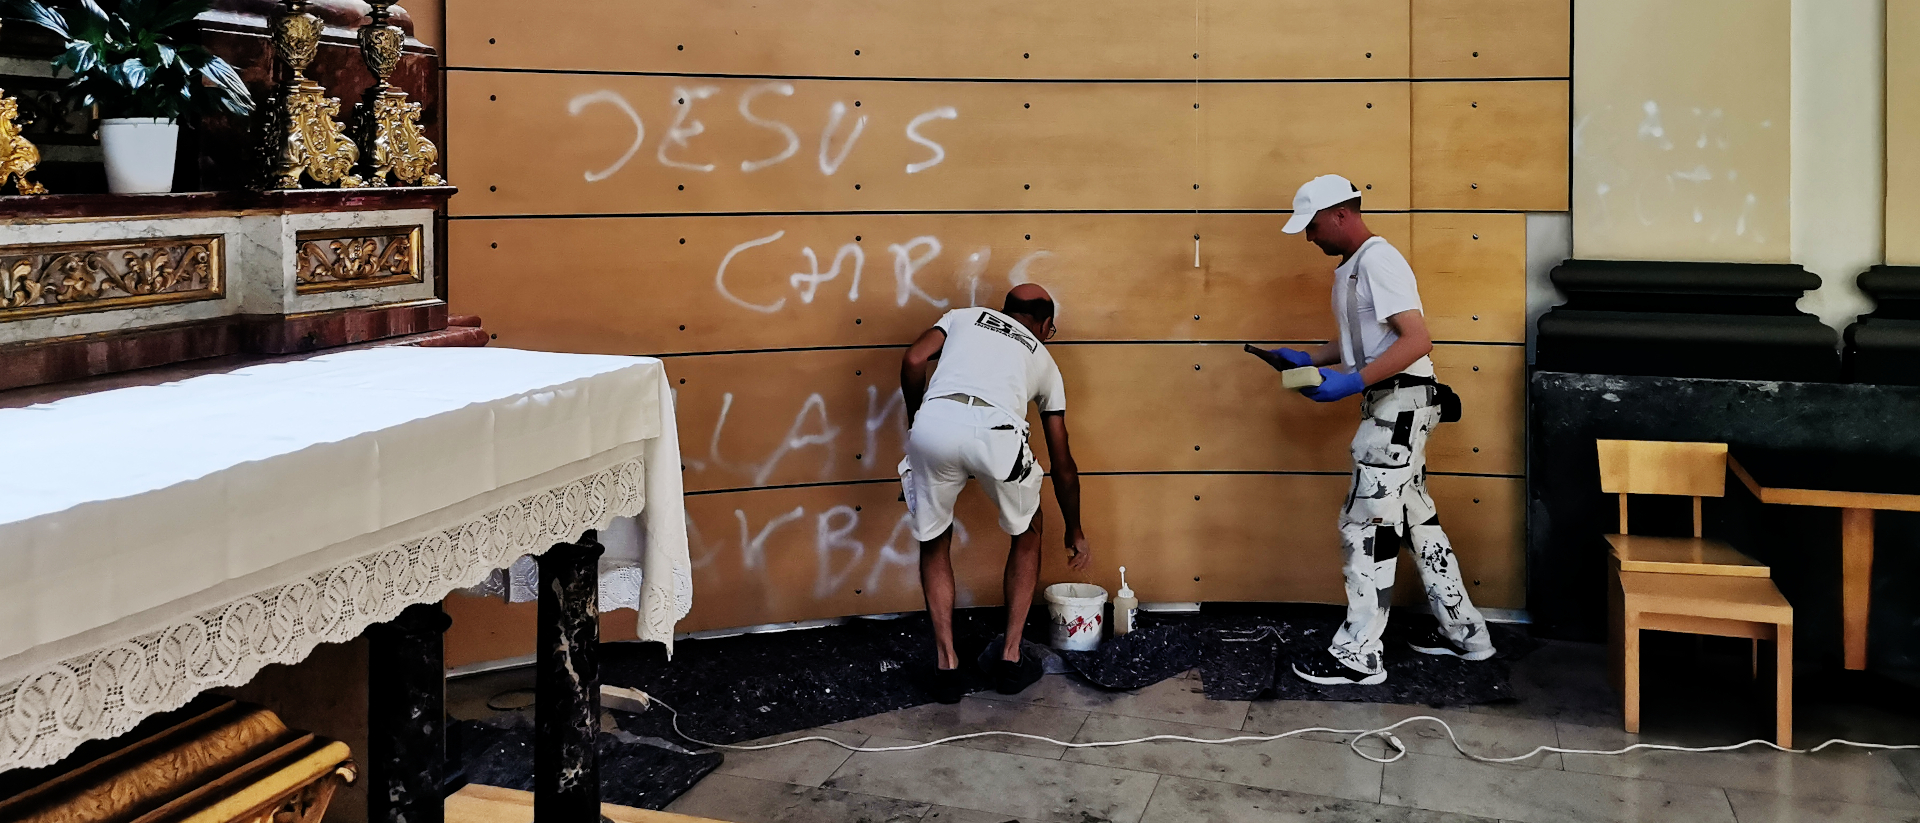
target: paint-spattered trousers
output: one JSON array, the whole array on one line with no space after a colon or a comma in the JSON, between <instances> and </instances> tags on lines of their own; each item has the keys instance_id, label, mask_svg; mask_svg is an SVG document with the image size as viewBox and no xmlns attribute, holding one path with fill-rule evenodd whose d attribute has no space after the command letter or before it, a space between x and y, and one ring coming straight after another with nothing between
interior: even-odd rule
<instances>
[{"instance_id":1,"label":"paint-spattered trousers","mask_svg":"<svg viewBox=\"0 0 1920 823\"><path fill-rule=\"evenodd\" d=\"M1425 448L1441 414L1432 386L1411 386L1363 393L1363 418L1352 442L1353 479L1339 523L1348 607L1345 621L1335 635L1330 650L1335 657L1352 668L1370 674L1382 671L1383 633L1388 621L1397 560L1403 536L1417 552L1417 565L1432 612L1438 618L1442 632L1469 652L1492 647L1483 617L1470 602L1454 555L1426 486Z\"/></svg>"}]
</instances>

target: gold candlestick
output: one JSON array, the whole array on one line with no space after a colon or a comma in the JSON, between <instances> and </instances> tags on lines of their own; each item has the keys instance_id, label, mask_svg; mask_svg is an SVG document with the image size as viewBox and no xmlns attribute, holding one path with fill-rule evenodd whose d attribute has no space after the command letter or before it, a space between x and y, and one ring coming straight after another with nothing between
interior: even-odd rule
<instances>
[{"instance_id":1,"label":"gold candlestick","mask_svg":"<svg viewBox=\"0 0 1920 823\"><path fill-rule=\"evenodd\" d=\"M439 150L423 133L418 123L422 105L410 101L404 91L393 87L389 81L401 58L404 31L388 22L392 0L371 0L370 23L359 29L358 36L363 58L375 80L353 113L354 131L360 150L359 175L370 185L384 185L390 173L395 185L444 185L444 179L433 172Z\"/></svg>"},{"instance_id":2,"label":"gold candlestick","mask_svg":"<svg viewBox=\"0 0 1920 823\"><path fill-rule=\"evenodd\" d=\"M44 185L27 180L26 174L37 167L40 157L37 147L24 136L17 121L19 113L18 101L0 89L0 189L11 180L20 194L47 194Z\"/></svg>"},{"instance_id":3,"label":"gold candlestick","mask_svg":"<svg viewBox=\"0 0 1920 823\"><path fill-rule=\"evenodd\" d=\"M307 0L281 0L280 12L275 16L273 42L284 77L274 99L269 102L265 138L265 156L270 159L264 187L272 189L301 189L303 176L322 186L357 187L364 181L351 173L359 154L354 142L343 134L343 126L336 118L340 110L340 100L325 96L325 89L304 75L304 70L315 57L322 32L321 20L306 11Z\"/></svg>"}]
</instances>

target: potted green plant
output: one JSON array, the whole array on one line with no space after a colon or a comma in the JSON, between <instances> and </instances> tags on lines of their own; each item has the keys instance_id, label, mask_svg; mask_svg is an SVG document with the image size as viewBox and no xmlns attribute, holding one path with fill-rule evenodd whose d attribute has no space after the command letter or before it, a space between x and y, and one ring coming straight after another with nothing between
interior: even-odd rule
<instances>
[{"instance_id":1,"label":"potted green plant","mask_svg":"<svg viewBox=\"0 0 1920 823\"><path fill-rule=\"evenodd\" d=\"M252 111L253 100L233 66L198 45L180 42L174 33L212 5L210 0L108 0L108 7L91 0L53 0L52 5L35 0L0 0L8 17L37 25L67 42L67 49L51 63L72 75L65 93L68 104L80 109L97 109L109 190L115 193L170 192L180 122L221 111L245 117Z\"/></svg>"}]
</instances>

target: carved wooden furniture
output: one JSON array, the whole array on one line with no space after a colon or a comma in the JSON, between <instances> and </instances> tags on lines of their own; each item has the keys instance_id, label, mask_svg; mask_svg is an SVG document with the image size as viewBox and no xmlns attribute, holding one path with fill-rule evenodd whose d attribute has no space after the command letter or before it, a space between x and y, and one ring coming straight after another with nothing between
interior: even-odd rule
<instances>
[{"instance_id":1,"label":"carved wooden furniture","mask_svg":"<svg viewBox=\"0 0 1920 823\"><path fill-rule=\"evenodd\" d=\"M1830 452L1810 453L1741 448L1728 462L1733 473L1762 503L1836 508L1841 510L1842 596L1844 659L1847 670L1863 670L1867 663L1868 616L1871 599L1875 511L1920 511L1920 481L1904 472L1890 470L1881 456Z\"/></svg>"},{"instance_id":2,"label":"carved wooden furniture","mask_svg":"<svg viewBox=\"0 0 1920 823\"><path fill-rule=\"evenodd\" d=\"M1724 496L1728 449L1724 444L1604 440L1597 442L1602 491L1620 496L1620 533L1606 536L1611 547L1609 590L1613 676L1622 695L1626 732L1640 731L1640 631L1654 630L1744 638L1754 642L1754 664L1757 675L1759 641L1776 643L1776 735L1779 746L1792 746L1792 608L1769 579L1769 570L1726 544L1703 537L1702 498ZM1628 535L1628 496L1635 493L1692 497L1693 538L1659 538Z\"/></svg>"},{"instance_id":3,"label":"carved wooden furniture","mask_svg":"<svg viewBox=\"0 0 1920 823\"><path fill-rule=\"evenodd\" d=\"M320 823L337 788L354 781L357 771L345 744L288 728L276 715L262 707L220 699L175 713L174 721L146 735L134 735L124 744L0 802L0 819L25 823Z\"/></svg>"},{"instance_id":4,"label":"carved wooden furniture","mask_svg":"<svg viewBox=\"0 0 1920 823\"><path fill-rule=\"evenodd\" d=\"M293 353L446 328L446 311L435 272L439 269L435 211L453 191L446 187L342 191L245 192L151 195L66 195L0 198L0 390L224 355Z\"/></svg>"}]
</instances>

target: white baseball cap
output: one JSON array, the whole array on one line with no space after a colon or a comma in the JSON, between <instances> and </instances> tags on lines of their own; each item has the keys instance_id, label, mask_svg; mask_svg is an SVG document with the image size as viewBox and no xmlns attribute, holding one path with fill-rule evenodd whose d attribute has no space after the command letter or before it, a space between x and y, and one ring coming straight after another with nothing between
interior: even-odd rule
<instances>
[{"instance_id":1,"label":"white baseball cap","mask_svg":"<svg viewBox=\"0 0 1920 823\"><path fill-rule=\"evenodd\" d=\"M1298 234L1304 230L1318 211L1350 201L1360 196L1360 191L1354 184L1342 176L1331 174L1314 178L1299 188L1293 202L1293 215L1281 230L1287 234Z\"/></svg>"}]
</instances>

